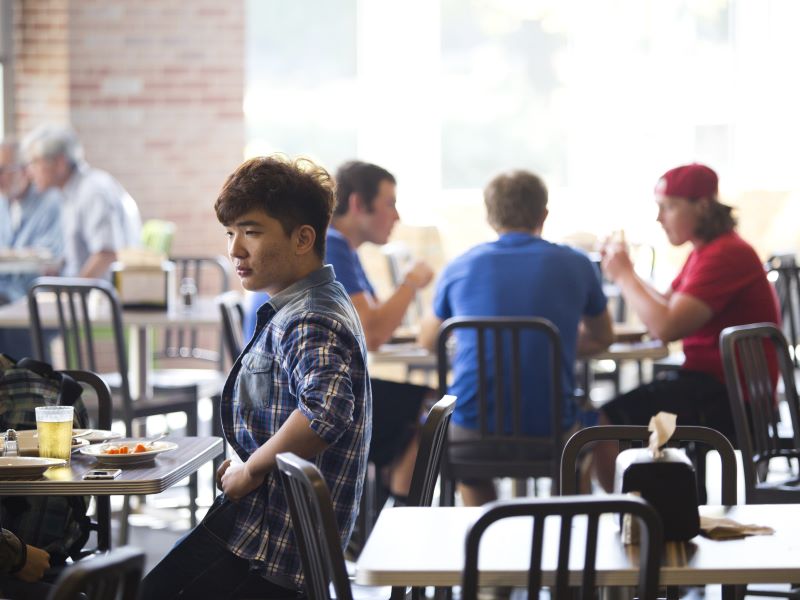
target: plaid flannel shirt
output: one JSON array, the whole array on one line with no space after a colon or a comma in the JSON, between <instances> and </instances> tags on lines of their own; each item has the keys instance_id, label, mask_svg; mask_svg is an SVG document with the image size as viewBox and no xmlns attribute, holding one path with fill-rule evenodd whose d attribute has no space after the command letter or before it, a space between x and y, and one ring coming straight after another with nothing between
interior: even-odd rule
<instances>
[{"instance_id":1,"label":"plaid flannel shirt","mask_svg":"<svg viewBox=\"0 0 800 600\"><path fill-rule=\"evenodd\" d=\"M326 266L276 295L259 310L256 332L234 365L224 387L221 412L226 439L243 461L275 434L296 408L310 420L310 426L329 446L314 459L330 489L343 548L348 541L355 522L366 469L372 419L371 389L366 368L366 345L359 318L343 287L336 282L332 267ZM273 472L268 475L262 485L238 502L235 526L228 540L228 547L236 555L251 561L251 568L275 583L289 587L303 587L303 578L300 559L295 547L288 507L278 476Z\"/></svg>"}]
</instances>

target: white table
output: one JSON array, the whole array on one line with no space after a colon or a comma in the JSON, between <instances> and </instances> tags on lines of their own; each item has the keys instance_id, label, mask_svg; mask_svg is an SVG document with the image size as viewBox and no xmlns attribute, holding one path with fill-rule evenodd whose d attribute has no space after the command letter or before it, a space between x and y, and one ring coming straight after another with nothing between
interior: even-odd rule
<instances>
[{"instance_id":1,"label":"white table","mask_svg":"<svg viewBox=\"0 0 800 600\"><path fill-rule=\"evenodd\" d=\"M698 536L687 543L666 543L661 574L661 585L747 584L752 583L784 583L800 581L800 509L798 505L740 505L731 507L709 506L701 508L701 513L710 516L727 516L740 522L771 526L777 532L770 536L755 536L737 540L714 541ZM434 507L430 508L393 508L382 511L356 566L356 582L360 584L386 586L460 586L464 559L464 544L467 531L481 513L482 508ZM523 518L501 521L490 527L483 538L479 565L482 585L526 586L530 552L531 520ZM604 515L599 528L597 567L597 586L636 586L638 577L638 559L635 546L623 546L619 537L618 519L611 515ZM558 530L546 528L543 581L545 585L552 584L555 565ZM579 586L583 562L583 544L572 544L570 583Z\"/></svg>"}]
</instances>

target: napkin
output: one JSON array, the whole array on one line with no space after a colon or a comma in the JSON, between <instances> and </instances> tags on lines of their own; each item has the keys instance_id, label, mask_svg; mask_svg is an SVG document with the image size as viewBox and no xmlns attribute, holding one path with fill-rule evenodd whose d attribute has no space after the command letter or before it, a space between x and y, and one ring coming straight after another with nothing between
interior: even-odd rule
<instances>
[{"instance_id":1,"label":"napkin","mask_svg":"<svg viewBox=\"0 0 800 600\"><path fill-rule=\"evenodd\" d=\"M747 536L756 535L773 535L775 530L770 527L751 524L742 524L728 518L700 516L700 523L701 535L716 540L740 539Z\"/></svg>"},{"instance_id":2,"label":"napkin","mask_svg":"<svg viewBox=\"0 0 800 600\"><path fill-rule=\"evenodd\" d=\"M676 414L661 411L651 418L647 429L652 432L649 439L648 447L654 459L659 459L663 457L663 452L662 448L672 436L676 428L677 416Z\"/></svg>"}]
</instances>

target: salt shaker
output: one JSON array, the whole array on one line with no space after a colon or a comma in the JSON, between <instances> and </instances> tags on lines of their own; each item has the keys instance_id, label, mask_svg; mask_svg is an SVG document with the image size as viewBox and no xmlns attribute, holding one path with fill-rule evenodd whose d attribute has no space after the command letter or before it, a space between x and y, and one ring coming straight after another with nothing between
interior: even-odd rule
<instances>
[{"instance_id":1,"label":"salt shaker","mask_svg":"<svg viewBox=\"0 0 800 600\"><path fill-rule=\"evenodd\" d=\"M18 456L18 449L17 432L13 429L8 429L5 435L4 445L3 452L3 456Z\"/></svg>"}]
</instances>

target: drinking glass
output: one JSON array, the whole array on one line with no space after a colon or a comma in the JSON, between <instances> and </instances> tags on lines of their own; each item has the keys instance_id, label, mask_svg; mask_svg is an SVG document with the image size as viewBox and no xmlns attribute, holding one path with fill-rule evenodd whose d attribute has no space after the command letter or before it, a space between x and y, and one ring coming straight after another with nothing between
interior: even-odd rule
<instances>
[{"instance_id":1,"label":"drinking glass","mask_svg":"<svg viewBox=\"0 0 800 600\"><path fill-rule=\"evenodd\" d=\"M41 457L57 458L64 459L69 463L71 450L73 418L74 410L72 406L44 406L34 408L37 426L39 453Z\"/></svg>"}]
</instances>

